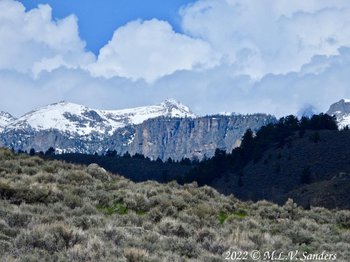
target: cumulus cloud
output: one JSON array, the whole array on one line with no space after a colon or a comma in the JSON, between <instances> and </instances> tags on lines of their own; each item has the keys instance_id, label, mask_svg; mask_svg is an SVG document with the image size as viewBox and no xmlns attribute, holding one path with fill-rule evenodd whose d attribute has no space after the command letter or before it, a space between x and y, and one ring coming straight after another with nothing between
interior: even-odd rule
<instances>
[{"instance_id":1,"label":"cumulus cloud","mask_svg":"<svg viewBox=\"0 0 350 262\"><path fill-rule=\"evenodd\" d=\"M25 73L29 73L36 76L43 71L51 71L62 66L73 68L81 67L93 62L95 58L93 54L85 50L85 43L80 39L78 31L77 18L73 15L67 17L61 20L53 21L52 16L52 11L50 5L39 5L38 7L27 12L21 3L11 0L1 0L0 5L0 69L13 70Z\"/></svg>"},{"instance_id":2,"label":"cumulus cloud","mask_svg":"<svg viewBox=\"0 0 350 262\"><path fill-rule=\"evenodd\" d=\"M228 64L236 64L237 72L248 74L254 78L258 78L270 73L287 73L291 71L299 71L303 64L310 62L311 58L316 55L335 55L340 46L350 46L350 2L341 0L326 0L322 1L312 0L307 1L269 0L264 1L248 0L200 0L180 10L183 17L182 26L185 33L192 36L202 38L208 42L225 57Z\"/></svg>"},{"instance_id":3,"label":"cumulus cloud","mask_svg":"<svg viewBox=\"0 0 350 262\"><path fill-rule=\"evenodd\" d=\"M117 77L109 79L92 77L87 71L79 69L72 69L62 68L54 70L50 73L42 73L36 80L19 72L0 71L0 105L8 111L18 116L36 107L62 100L67 100L89 106L94 108L117 109L157 103L169 97L173 97L188 105L197 113L202 115L223 112L253 113L260 112L270 113L280 116L295 113L306 104L312 104L320 111L326 111L331 103L350 96L349 82L350 70L350 48L342 48L336 56L321 56L304 66L304 69L297 73L279 74L269 74L257 81L253 81L249 76L231 76L232 67L226 66L216 67L200 71L184 70L164 77L152 84L141 80L135 81ZM316 68L321 65L322 70L310 72L309 68Z\"/></svg>"},{"instance_id":4,"label":"cumulus cloud","mask_svg":"<svg viewBox=\"0 0 350 262\"><path fill-rule=\"evenodd\" d=\"M154 19L147 21L133 21L115 31L114 35L111 41L100 50L97 63L89 67L94 75L109 77L119 76L134 79L142 78L149 82L151 82L165 75L168 75L176 71L181 70L203 69L214 66L218 63L218 59L209 44L199 39L195 39L185 35L174 32L171 26L168 22Z\"/></svg>"},{"instance_id":5,"label":"cumulus cloud","mask_svg":"<svg viewBox=\"0 0 350 262\"><path fill-rule=\"evenodd\" d=\"M158 103L165 98L173 97L187 104L198 114L211 114L223 111L245 113L266 112L281 116L296 112L306 104L312 104L320 111L325 111L330 104L344 97L350 98L350 7L350 2L338 0L311 0L307 1L267 0L200 0L181 9L183 33L175 32L168 22L154 19L149 21L134 21L116 29L113 37L101 50L97 57L85 49L85 42L80 39L76 16L71 16L56 21L52 17L49 5L42 5L35 9L26 11L21 3L11 0L0 0L0 110L5 110L18 116L36 107L61 100L67 100L97 108L114 109Z\"/></svg>"}]
</instances>

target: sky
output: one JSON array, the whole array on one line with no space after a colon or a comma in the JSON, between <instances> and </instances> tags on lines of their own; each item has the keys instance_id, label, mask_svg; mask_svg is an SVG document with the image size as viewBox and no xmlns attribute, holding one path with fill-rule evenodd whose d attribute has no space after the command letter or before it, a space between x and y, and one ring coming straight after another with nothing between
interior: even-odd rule
<instances>
[{"instance_id":1,"label":"sky","mask_svg":"<svg viewBox=\"0 0 350 262\"><path fill-rule=\"evenodd\" d=\"M196 113L201 115L225 112L250 113L263 112L281 116L295 113L307 105L313 105L319 111L326 111L330 104L344 98L350 98L350 2L346 0L191 0L162 1L158 0L103 0L99 1L85 0L0 0L0 110L19 116L38 107L63 100L101 109L117 109L154 104L158 104L167 98L174 98L189 106Z\"/></svg>"},{"instance_id":2,"label":"sky","mask_svg":"<svg viewBox=\"0 0 350 262\"><path fill-rule=\"evenodd\" d=\"M51 0L47 1L39 0L25 0L20 2L29 10L35 8L40 4L49 4L52 8L52 16L56 19L61 19L72 14L76 15L78 19L79 33L80 37L85 40L87 49L97 54L100 49L110 40L114 32L117 28L126 24L131 21L139 19L148 20L155 18L168 21L174 27L175 31L181 31L179 10L183 6L193 2L192 0L173 0L169 1L155 0L98 0Z\"/></svg>"}]
</instances>

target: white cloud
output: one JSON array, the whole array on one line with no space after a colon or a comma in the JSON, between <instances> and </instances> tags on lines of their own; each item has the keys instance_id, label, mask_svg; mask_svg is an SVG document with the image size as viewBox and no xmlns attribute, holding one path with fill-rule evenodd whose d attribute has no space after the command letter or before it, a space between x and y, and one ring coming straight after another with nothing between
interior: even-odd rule
<instances>
[{"instance_id":1,"label":"white cloud","mask_svg":"<svg viewBox=\"0 0 350 262\"><path fill-rule=\"evenodd\" d=\"M18 2L10 0L0 0L0 69L9 69L32 74L36 76L42 71L50 71L59 67L64 66L74 68L85 65L94 61L94 56L92 53L85 51L85 43L80 39L78 31L77 18L73 15L67 17L61 20L53 21L51 9L50 5L39 5L38 7L27 12L22 4Z\"/></svg>"},{"instance_id":2,"label":"white cloud","mask_svg":"<svg viewBox=\"0 0 350 262\"><path fill-rule=\"evenodd\" d=\"M94 75L104 76L108 78L118 76L134 79L142 78L150 82L179 70L193 70L207 68L216 65L218 61L214 51L211 48L209 44L201 40L192 38L185 35L174 32L171 25L167 22L154 19L147 21L133 21L115 31L114 35L111 41L100 50L97 63L91 66L91 70Z\"/></svg>"},{"instance_id":3,"label":"white cloud","mask_svg":"<svg viewBox=\"0 0 350 262\"><path fill-rule=\"evenodd\" d=\"M212 114L225 111L229 112L250 113L263 112L275 114L279 116L295 113L306 104L311 104L321 111L326 111L330 104L343 98L350 98L350 89L348 85L350 76L350 48L342 48L337 56L318 56L300 72L281 75L270 74L255 82L249 76L231 76L232 67L222 66L200 71L178 71L153 83L147 83L143 81L134 81L117 77L110 79L92 77L88 72L80 69L75 70L64 68L54 70L50 73L42 73L38 78L34 79L22 73L6 71L0 71L0 108L18 116L39 106L62 100L67 100L97 108L116 109L158 103L167 97L173 97L188 105L198 114ZM308 68L323 68L316 73Z\"/></svg>"},{"instance_id":4,"label":"white cloud","mask_svg":"<svg viewBox=\"0 0 350 262\"><path fill-rule=\"evenodd\" d=\"M295 113L306 104L312 104L320 111L324 112L328 109L329 105L343 98L350 98L350 90L349 86L350 78L350 48L341 48L338 55L330 56L319 56L297 73L279 74L269 74L256 81L247 76L233 76L230 72L233 68L226 66L196 73L192 72L178 72L177 74L164 78L157 83L156 87L166 89L169 94L176 96L181 100L188 102L191 107L202 114L220 112L224 111L246 113L266 112L281 116ZM309 68L323 68L316 72Z\"/></svg>"},{"instance_id":5,"label":"white cloud","mask_svg":"<svg viewBox=\"0 0 350 262\"><path fill-rule=\"evenodd\" d=\"M101 50L97 59L85 49L84 41L79 37L76 17L72 16L56 21L52 18L50 6L44 5L26 12L21 3L10 0L0 0L0 110L8 111L18 116L36 107L61 100L67 100L93 107L113 109L157 103L168 97L173 97L189 105L197 114L210 114L225 111L234 111L242 113L267 112L280 116L296 112L305 104L311 104L324 111L330 104L344 97L350 98L350 17L348 1L310 0L306 1L268 0L264 1L254 0L200 0L182 10L184 33L176 33L167 22L156 20L132 22L116 30L112 39Z\"/></svg>"},{"instance_id":6,"label":"white cloud","mask_svg":"<svg viewBox=\"0 0 350 262\"><path fill-rule=\"evenodd\" d=\"M185 33L194 37L200 37L208 42L225 57L228 64L235 64L237 69L236 73L246 73L253 77L261 77L268 73L287 73L291 71L297 71L315 55L335 55L340 46L350 46L350 2L342 0L306 0L268 0L264 1L252 0L200 0L182 9L181 14L183 18L182 25Z\"/></svg>"}]
</instances>

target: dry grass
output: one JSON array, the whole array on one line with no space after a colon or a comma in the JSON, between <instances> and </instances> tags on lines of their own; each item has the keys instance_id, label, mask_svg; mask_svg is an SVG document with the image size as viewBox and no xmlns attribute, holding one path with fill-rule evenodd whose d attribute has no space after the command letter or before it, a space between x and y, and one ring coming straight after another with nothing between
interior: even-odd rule
<instances>
[{"instance_id":1,"label":"dry grass","mask_svg":"<svg viewBox=\"0 0 350 262\"><path fill-rule=\"evenodd\" d=\"M29 157L24 155L14 156L7 150L0 150L0 253L2 261L168 261L223 261L226 250L271 250L286 251L298 249L316 253L324 250L337 253L338 261L347 261L350 256L350 211L332 211L322 208L304 210L289 200L283 207L264 201L253 203L240 202L232 196L226 197L209 187L198 187L195 183L182 186L175 183L161 184L153 182L146 182L136 184L121 177L112 175L95 165L87 167L68 164L56 161L45 161L37 157Z\"/></svg>"}]
</instances>

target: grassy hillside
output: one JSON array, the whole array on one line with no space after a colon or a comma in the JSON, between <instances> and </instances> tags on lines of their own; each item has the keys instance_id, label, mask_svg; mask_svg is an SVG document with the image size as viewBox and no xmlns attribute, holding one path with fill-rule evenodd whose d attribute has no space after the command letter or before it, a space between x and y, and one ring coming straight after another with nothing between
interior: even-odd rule
<instances>
[{"instance_id":1,"label":"grassy hillside","mask_svg":"<svg viewBox=\"0 0 350 262\"><path fill-rule=\"evenodd\" d=\"M252 251L252 250L285 252L297 250L308 254L326 252L335 253L338 261L347 261L350 256L350 211L332 211L322 208L303 209L297 206L291 200L281 207L265 201L254 203L241 202L232 196L224 196L208 186L198 188L195 184L179 185L173 182L166 184L159 184L155 182L134 183L122 177L108 173L97 165L81 166L55 161L45 161L38 157L29 157L25 155L13 155L9 150L0 150L0 249L1 261L169 261L224 261L226 251Z\"/></svg>"}]
</instances>

